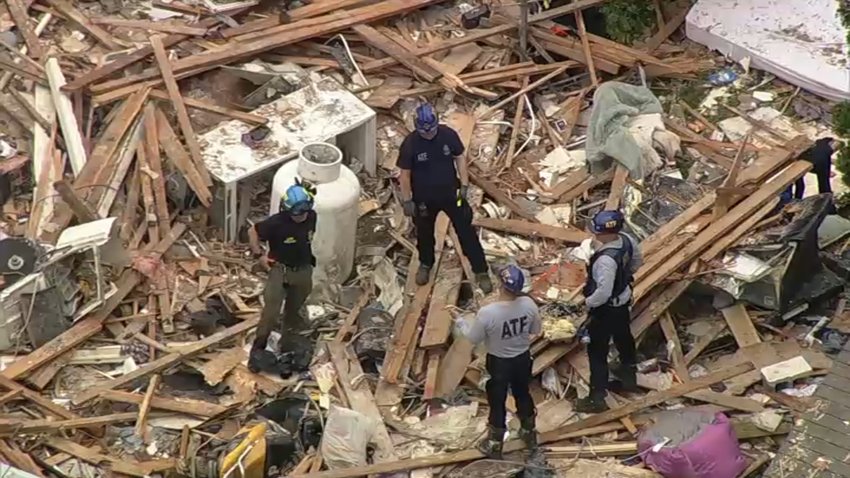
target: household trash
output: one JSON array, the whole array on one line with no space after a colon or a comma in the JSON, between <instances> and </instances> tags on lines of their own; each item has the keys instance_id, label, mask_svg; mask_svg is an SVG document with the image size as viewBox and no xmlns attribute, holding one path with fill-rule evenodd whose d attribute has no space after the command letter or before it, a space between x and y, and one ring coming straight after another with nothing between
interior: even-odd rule
<instances>
[{"instance_id":1,"label":"household trash","mask_svg":"<svg viewBox=\"0 0 850 478\"><path fill-rule=\"evenodd\" d=\"M711 85L716 86L725 86L735 82L738 78L738 74L734 70L730 68L726 68L712 73L708 76L708 80Z\"/></svg>"},{"instance_id":2,"label":"household trash","mask_svg":"<svg viewBox=\"0 0 850 478\"><path fill-rule=\"evenodd\" d=\"M367 447L375 431L376 423L362 414L342 407L332 406L326 421L320 449L326 465L332 470L366 465Z\"/></svg>"}]
</instances>

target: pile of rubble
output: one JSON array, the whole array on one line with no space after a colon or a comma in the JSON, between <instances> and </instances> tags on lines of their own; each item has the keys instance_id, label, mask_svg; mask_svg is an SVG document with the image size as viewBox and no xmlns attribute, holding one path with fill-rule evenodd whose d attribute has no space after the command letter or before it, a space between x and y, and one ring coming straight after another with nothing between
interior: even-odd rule
<instances>
[{"instance_id":1,"label":"pile of rubble","mask_svg":"<svg viewBox=\"0 0 850 478\"><path fill-rule=\"evenodd\" d=\"M656 2L659 23L644 42L628 47L608 39L582 16L606 0L579 0L524 12L526 2L460 3L431 0L319 0L281 12L256 2L81 2L8 0L2 11L0 180L4 238L0 240L1 386L0 453L3 462L35 476L153 475L350 477L410 471L411 476L557 473L564 476L660 476L642 464L641 431L676 413L725 413L749 462L743 476L753 476L772 458L793 420L812 406L811 394L850 332L843 281L850 276L850 222L830 213L831 196L820 194L783 206L779 196L812 168L799 158L828 127L785 115L826 109L827 103L760 72L724 66L696 44L673 42L691 5ZM419 264L393 178L399 144L412 129L412 110L427 97L467 145L475 220L492 265L519 264L532 278L529 294L541 304L545 331L532 346L537 425L548 464L525 464L519 440L505 445L517 457L494 464L474 449L485 428L483 354L453 332L453 318L491 300L472 286L473 273L445 216L437 221L436 280L420 288L413 280ZM351 164L362 184L355 272L306 307L312 326L302 334L309 345L282 376L253 373L246 366L251 334L259 319L265 272L242 245L246 224L268 213L269 172L310 143L353 132ZM601 208L625 210L629 231L639 238L645 265L635 275L632 331L640 345L639 385L647 394L609 395L607 412L583 417L573 411L574 400L587 394L588 362L580 339L586 314L580 298L589 244L584 222Z\"/></svg>"}]
</instances>

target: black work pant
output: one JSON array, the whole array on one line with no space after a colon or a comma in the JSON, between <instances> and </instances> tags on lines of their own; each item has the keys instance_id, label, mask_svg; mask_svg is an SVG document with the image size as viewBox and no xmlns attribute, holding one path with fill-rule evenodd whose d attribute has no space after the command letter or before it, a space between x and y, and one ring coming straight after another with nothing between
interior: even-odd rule
<instances>
[{"instance_id":1,"label":"black work pant","mask_svg":"<svg viewBox=\"0 0 850 478\"><path fill-rule=\"evenodd\" d=\"M490 409L489 416L489 426L498 429L506 429L506 402L509 389L515 400L518 416L522 422L534 419L535 413L535 408L532 396L529 391L529 386L532 376L532 360L530 352L526 352L515 357L509 358L501 358L488 354L486 358L486 368L490 376L485 388Z\"/></svg>"},{"instance_id":2,"label":"black work pant","mask_svg":"<svg viewBox=\"0 0 850 478\"><path fill-rule=\"evenodd\" d=\"M615 307L608 305L589 310L589 319L588 330L590 341L587 347L590 369L590 383L591 395L600 398L605 396L609 378L608 357L610 340L613 340L619 354L621 364L624 368L636 366L636 351L635 342L630 330L630 310L629 305Z\"/></svg>"},{"instance_id":3,"label":"black work pant","mask_svg":"<svg viewBox=\"0 0 850 478\"><path fill-rule=\"evenodd\" d=\"M434 249L435 243L435 223L439 212L445 213L449 218L458 238L462 251L469 261L474 273L480 273L487 272L486 258L480 242L472 225L472 209L465 200L459 205L456 199L451 200L418 202L414 222L416 228L417 246L420 262L423 266L432 267L435 261Z\"/></svg>"}]
</instances>

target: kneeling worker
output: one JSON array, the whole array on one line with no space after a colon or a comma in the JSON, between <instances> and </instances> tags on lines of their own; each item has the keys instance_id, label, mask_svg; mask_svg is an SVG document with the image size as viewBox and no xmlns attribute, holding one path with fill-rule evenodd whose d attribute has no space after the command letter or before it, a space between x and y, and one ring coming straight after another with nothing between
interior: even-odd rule
<instances>
[{"instance_id":1,"label":"kneeling worker","mask_svg":"<svg viewBox=\"0 0 850 478\"><path fill-rule=\"evenodd\" d=\"M285 298L283 324L287 329L304 325L299 311L312 291L312 275L315 262L311 247L312 238L316 228L316 213L313 209L314 192L298 182L287 189L281 202L280 211L249 229L249 240L252 251L258 258L262 253L260 246L261 239L269 244L269 251L265 260L270 269L264 292L264 305L249 359L249 367L254 371L258 370L271 332L278 326L281 306Z\"/></svg>"},{"instance_id":2,"label":"kneeling worker","mask_svg":"<svg viewBox=\"0 0 850 478\"><path fill-rule=\"evenodd\" d=\"M447 126L439 124L437 116L431 105L426 103L417 108L415 121L416 131L407 136L401 145L397 164L401 171L400 184L405 214L414 219L420 265L416 275L416 283L421 286L427 284L430 279L430 273L435 261L434 249L435 243L435 221L441 211L448 216L456 233L463 252L468 259L479 286L486 295L492 290L484 251L472 225L472 210L467 201L469 178L463 145L456 131Z\"/></svg>"},{"instance_id":3,"label":"kneeling worker","mask_svg":"<svg viewBox=\"0 0 850 478\"><path fill-rule=\"evenodd\" d=\"M624 391L634 391L636 387L636 351L635 342L630 330L630 308L632 296L631 285L634 273L642 263L638 242L621 231L624 224L624 215L618 211L601 211L593 217L590 228L595 237L596 248L588 267L587 282L583 290L588 311L588 330L590 341L587 347L590 369L590 395L578 402L574 410L583 413L598 413L608 409L605 401L609 377L608 360L609 344L612 338L618 350L621 366L617 373Z\"/></svg>"},{"instance_id":4,"label":"kneeling worker","mask_svg":"<svg viewBox=\"0 0 850 478\"><path fill-rule=\"evenodd\" d=\"M485 387L489 406L489 434L478 446L481 452L490 458L501 459L502 442L506 429L506 401L509 389L514 397L521 426L519 435L530 449L536 449L535 406L529 391L529 384L532 378L532 359L530 351L532 336L541 333L541 320L538 308L534 301L523 293L524 281L523 273L517 266L509 265L500 272L501 286L499 301L482 307L473 323L460 320L456 323L464 336L474 343L486 342L486 368L490 377Z\"/></svg>"}]
</instances>

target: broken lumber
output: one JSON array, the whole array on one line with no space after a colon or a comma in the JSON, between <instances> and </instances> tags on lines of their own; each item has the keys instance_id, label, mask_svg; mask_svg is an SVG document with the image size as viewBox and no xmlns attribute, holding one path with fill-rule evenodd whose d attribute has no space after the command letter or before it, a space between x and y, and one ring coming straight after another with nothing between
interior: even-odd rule
<instances>
[{"instance_id":1,"label":"broken lumber","mask_svg":"<svg viewBox=\"0 0 850 478\"><path fill-rule=\"evenodd\" d=\"M47 0L46 3L52 7L66 18L76 24L99 42L109 50L119 50L123 48L115 38L110 34L90 21L91 20L74 7L73 4L65 0Z\"/></svg>"},{"instance_id":2,"label":"broken lumber","mask_svg":"<svg viewBox=\"0 0 850 478\"><path fill-rule=\"evenodd\" d=\"M440 78L442 74L405 48L373 27L363 24L355 25L352 29L370 45L394 58L411 71L416 76L428 82L434 82Z\"/></svg>"},{"instance_id":3,"label":"broken lumber","mask_svg":"<svg viewBox=\"0 0 850 478\"><path fill-rule=\"evenodd\" d=\"M103 392L114 389L133 382L137 379L154 373L158 373L185 359L201 353L205 349L250 330L258 324L259 318L254 318L242 322L203 339L181 348L179 352L171 353L146 364L131 372L102 384L76 394L72 399L72 403L79 405L87 402L97 397Z\"/></svg>"},{"instance_id":4,"label":"broken lumber","mask_svg":"<svg viewBox=\"0 0 850 478\"><path fill-rule=\"evenodd\" d=\"M441 268L440 272L435 279L435 283L428 312L426 316L425 323L419 343L420 348L430 348L442 346L448 342L453 324L453 317L449 308L456 306L463 277L463 270L457 266L450 268Z\"/></svg>"},{"instance_id":5,"label":"broken lumber","mask_svg":"<svg viewBox=\"0 0 850 478\"><path fill-rule=\"evenodd\" d=\"M70 99L61 89L65 85L66 81L56 58L49 58L45 64L45 68L56 113L61 127L66 148L74 175L79 175L87 161L86 152L82 139L82 135Z\"/></svg>"},{"instance_id":6,"label":"broken lumber","mask_svg":"<svg viewBox=\"0 0 850 478\"><path fill-rule=\"evenodd\" d=\"M218 415L226 411L226 407L216 404L200 400L196 400L181 398L167 398L154 395L150 402L150 407L156 409L187 414L207 418ZM141 405L145 398L145 395L140 394L115 390L109 390L102 393L101 398L115 402L134 404Z\"/></svg>"},{"instance_id":7,"label":"broken lumber","mask_svg":"<svg viewBox=\"0 0 850 478\"><path fill-rule=\"evenodd\" d=\"M28 49L27 54L31 57L35 59L41 58L44 54L44 49L40 43L38 36L30 26L28 21L30 17L27 12L28 4L19 0L6 0L7 9L19 32L23 38Z\"/></svg>"},{"instance_id":8,"label":"broken lumber","mask_svg":"<svg viewBox=\"0 0 850 478\"><path fill-rule=\"evenodd\" d=\"M570 226L561 227L544 224L512 219L476 218L473 222L474 225L488 229L535 238L538 237L551 239L570 244L579 244L586 239L590 237L589 233Z\"/></svg>"},{"instance_id":9,"label":"broken lumber","mask_svg":"<svg viewBox=\"0 0 850 478\"><path fill-rule=\"evenodd\" d=\"M104 17L102 18L95 18L90 21L96 25L104 25L129 28L135 29L193 36L202 36L206 34L209 29L201 27L164 21L158 21L136 20Z\"/></svg>"}]
</instances>

